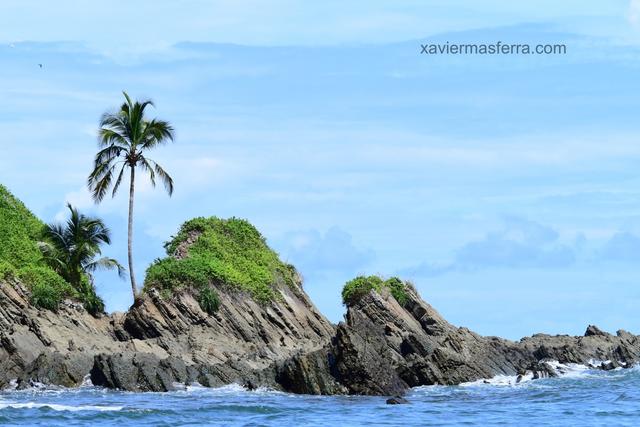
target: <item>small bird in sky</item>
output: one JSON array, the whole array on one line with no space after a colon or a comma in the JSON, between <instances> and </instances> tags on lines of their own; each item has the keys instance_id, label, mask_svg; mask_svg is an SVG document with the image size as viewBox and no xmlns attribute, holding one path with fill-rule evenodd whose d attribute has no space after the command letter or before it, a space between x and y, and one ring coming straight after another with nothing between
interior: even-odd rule
<instances>
[{"instance_id":1,"label":"small bird in sky","mask_svg":"<svg viewBox=\"0 0 640 427\"><path fill-rule=\"evenodd\" d=\"M37 65L41 68L43 68L43 64L42 65L41 63Z\"/></svg>"}]
</instances>

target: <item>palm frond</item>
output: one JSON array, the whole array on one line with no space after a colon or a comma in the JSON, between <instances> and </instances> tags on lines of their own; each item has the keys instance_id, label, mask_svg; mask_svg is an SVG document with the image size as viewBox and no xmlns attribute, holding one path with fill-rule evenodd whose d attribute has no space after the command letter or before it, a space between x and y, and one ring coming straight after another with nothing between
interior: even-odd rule
<instances>
[{"instance_id":1,"label":"palm frond","mask_svg":"<svg viewBox=\"0 0 640 427\"><path fill-rule=\"evenodd\" d=\"M142 140L141 146L145 149L150 149L158 145L163 144L169 141L173 141L175 136L173 127L166 121L154 119L145 123L144 130L141 138Z\"/></svg>"},{"instance_id":2,"label":"palm frond","mask_svg":"<svg viewBox=\"0 0 640 427\"><path fill-rule=\"evenodd\" d=\"M45 226L44 236L54 244L58 248L66 245L66 239L65 230L63 226L59 224L49 224Z\"/></svg>"},{"instance_id":3,"label":"palm frond","mask_svg":"<svg viewBox=\"0 0 640 427\"><path fill-rule=\"evenodd\" d=\"M126 163L123 163L122 168L121 168L113 187L112 192L112 197L114 197L118 190L122 180L125 169L127 165Z\"/></svg>"},{"instance_id":4,"label":"palm frond","mask_svg":"<svg viewBox=\"0 0 640 427\"><path fill-rule=\"evenodd\" d=\"M144 115L146 107L153 104L150 100L146 100L141 102L137 102L134 104L134 108L130 117L132 126L134 133L136 145L144 143L144 138L143 134L146 126L145 116Z\"/></svg>"},{"instance_id":5,"label":"palm frond","mask_svg":"<svg viewBox=\"0 0 640 427\"><path fill-rule=\"evenodd\" d=\"M47 225L43 234L44 239L38 245L46 262L66 280L74 286L78 291L83 292L84 275L91 280L91 273L100 268L113 268L118 269L118 273L122 276L124 268L115 260L107 257L98 258L101 254L101 245L111 243L110 231L101 219L84 215L68 203L69 216L64 224L55 223Z\"/></svg>"},{"instance_id":6,"label":"palm frond","mask_svg":"<svg viewBox=\"0 0 640 427\"><path fill-rule=\"evenodd\" d=\"M88 179L88 185L92 193L93 199L97 202L102 201L108 190L113 178L113 172L116 165L109 163L96 164L96 167L90 175Z\"/></svg>"},{"instance_id":7,"label":"palm frond","mask_svg":"<svg viewBox=\"0 0 640 427\"><path fill-rule=\"evenodd\" d=\"M129 144L126 138L122 133L111 128L103 127L98 131L99 145L105 147L96 154L96 160L101 162L105 159L111 159L117 157L129 148Z\"/></svg>"},{"instance_id":8,"label":"palm frond","mask_svg":"<svg viewBox=\"0 0 640 427\"><path fill-rule=\"evenodd\" d=\"M119 112L117 113L104 113L99 122L101 130L110 130L121 137L122 137L124 143L123 146L128 146L127 140L131 134L127 116ZM110 139L106 139L99 134L99 143L102 147L120 141L114 136Z\"/></svg>"},{"instance_id":9,"label":"palm frond","mask_svg":"<svg viewBox=\"0 0 640 427\"><path fill-rule=\"evenodd\" d=\"M171 196L173 193L174 186L172 177L156 162L151 160L154 166L154 169L156 173L161 180L168 194Z\"/></svg>"},{"instance_id":10,"label":"palm frond","mask_svg":"<svg viewBox=\"0 0 640 427\"><path fill-rule=\"evenodd\" d=\"M151 181L153 187L155 188L156 184L155 177L155 170L153 166L149 160L147 160L145 156L141 155L139 156L140 166L141 168L148 173L150 181Z\"/></svg>"},{"instance_id":11,"label":"palm frond","mask_svg":"<svg viewBox=\"0 0 640 427\"><path fill-rule=\"evenodd\" d=\"M115 269L117 270L118 274L121 278L125 278L126 269L116 260L112 258L107 257L103 257L89 263L84 266L85 270L88 272L93 272L100 269L106 270Z\"/></svg>"},{"instance_id":12,"label":"palm frond","mask_svg":"<svg viewBox=\"0 0 640 427\"><path fill-rule=\"evenodd\" d=\"M38 241L37 245L43 256L46 263L50 265L56 272L61 273L66 267L66 261L63 254L56 246L56 245L46 241Z\"/></svg>"}]
</instances>

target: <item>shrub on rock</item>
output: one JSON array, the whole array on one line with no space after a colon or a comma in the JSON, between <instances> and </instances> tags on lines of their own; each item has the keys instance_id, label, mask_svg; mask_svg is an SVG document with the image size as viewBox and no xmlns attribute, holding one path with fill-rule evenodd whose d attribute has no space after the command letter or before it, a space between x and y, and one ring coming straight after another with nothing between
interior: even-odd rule
<instances>
[{"instance_id":1,"label":"shrub on rock","mask_svg":"<svg viewBox=\"0 0 640 427\"><path fill-rule=\"evenodd\" d=\"M168 257L156 260L148 269L145 281L145 289L157 288L164 298L170 297L173 293L182 289L193 289L203 311L214 312L219 307L219 300L213 287L225 287L246 292L257 301L267 303L278 298L277 285L291 286L294 290L299 286L294 267L281 261L273 250L269 248L264 237L248 221L236 218L224 219L213 217L207 218L199 217L186 222L181 227L177 235L165 244Z\"/></svg>"},{"instance_id":2,"label":"shrub on rock","mask_svg":"<svg viewBox=\"0 0 640 427\"><path fill-rule=\"evenodd\" d=\"M342 300L345 305L350 306L358 301L372 290L378 293L382 292L383 289L387 289L393 297L397 300L399 304L404 305L407 300L407 283L396 277L392 277L386 280L376 275L370 276L359 276L347 282L342 291Z\"/></svg>"}]
</instances>

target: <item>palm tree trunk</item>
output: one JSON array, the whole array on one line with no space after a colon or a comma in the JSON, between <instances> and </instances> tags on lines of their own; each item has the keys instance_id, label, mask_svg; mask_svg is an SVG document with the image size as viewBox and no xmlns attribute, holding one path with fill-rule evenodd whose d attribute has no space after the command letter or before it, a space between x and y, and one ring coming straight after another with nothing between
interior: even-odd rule
<instances>
[{"instance_id":1,"label":"palm tree trunk","mask_svg":"<svg viewBox=\"0 0 640 427\"><path fill-rule=\"evenodd\" d=\"M135 179L135 167L131 167L129 202L128 225L128 261L130 276L131 286L134 300L134 302L137 296L137 290L134 270L133 263L133 218Z\"/></svg>"}]
</instances>

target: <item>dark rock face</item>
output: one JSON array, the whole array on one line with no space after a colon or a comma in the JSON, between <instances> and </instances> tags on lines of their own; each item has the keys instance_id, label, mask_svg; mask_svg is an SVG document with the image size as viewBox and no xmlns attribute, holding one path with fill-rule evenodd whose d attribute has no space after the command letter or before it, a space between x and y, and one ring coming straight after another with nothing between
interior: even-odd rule
<instances>
[{"instance_id":1,"label":"dark rock face","mask_svg":"<svg viewBox=\"0 0 640 427\"><path fill-rule=\"evenodd\" d=\"M494 337L483 337L463 328L458 328L448 323L429 305L422 301L415 291L411 289L407 303L402 308L393 297L372 292L349 308L344 323L338 325L336 337L324 351L326 361L321 368L311 362L316 355L302 355L278 377L279 384L286 384L293 378L306 378L307 381L296 381L296 393L330 394L339 383L349 394L401 395L408 387L437 384L450 385L490 378L500 374L516 376L521 380L528 374L534 379L553 377L560 373L549 362L589 364L591 360L612 360L593 368L612 369L618 366L629 367L640 360L640 342L637 337L621 330L616 337L591 326L586 337L552 336L540 334L514 342ZM315 376L310 372L319 369L332 374L334 381L323 378L322 382L308 381Z\"/></svg>"},{"instance_id":2,"label":"dark rock face","mask_svg":"<svg viewBox=\"0 0 640 427\"><path fill-rule=\"evenodd\" d=\"M18 379L18 389L22 389L27 388L35 384L52 385L61 385L67 387L75 387L81 385L88 371L94 362L90 356L80 353L71 353L63 354L59 352L43 352L32 362L26 367L23 373Z\"/></svg>"},{"instance_id":3,"label":"dark rock face","mask_svg":"<svg viewBox=\"0 0 640 427\"><path fill-rule=\"evenodd\" d=\"M88 375L95 385L134 391L171 391L176 384L196 382L212 387L235 383L251 388L263 386L281 388L276 381L276 368L301 353L308 354L323 348L335 334L335 327L320 314L301 289L283 285L278 288L280 298L269 304L260 304L246 295L231 289L219 289L221 308L214 316L203 312L195 299L187 292L176 295L170 300L164 300L153 292L144 296L125 314L116 314L96 319L75 304L66 304L56 313L36 309L28 303L28 294L16 283L0 283L0 388L8 387L13 380L22 388L38 383L71 387L79 386ZM344 392L339 387L331 393Z\"/></svg>"},{"instance_id":4,"label":"dark rock face","mask_svg":"<svg viewBox=\"0 0 640 427\"><path fill-rule=\"evenodd\" d=\"M28 297L19 284L0 283L0 387L7 387L14 379L21 389L37 383L73 387L80 385L88 376L95 385L134 391L167 391L196 381L205 386L216 387L236 382L250 389L265 386L296 393L400 396L410 387L435 384L453 384L490 378L499 374L538 379L555 376L563 372L552 362L590 364L594 368L606 370L632 366L640 360L640 338L622 330L613 336L591 325L582 337L535 335L515 342L495 337L483 337L465 328L455 327L445 320L411 288L402 307L389 293L370 293L348 308L344 322L334 327L314 307L302 290L283 286L279 288L280 298L265 306L236 291L220 288L221 309L212 316L203 312L194 298L186 292L165 300L152 292L136 302L129 312L95 319L75 304L66 304L56 313L37 310L28 303Z\"/></svg>"},{"instance_id":5,"label":"dark rock face","mask_svg":"<svg viewBox=\"0 0 640 427\"><path fill-rule=\"evenodd\" d=\"M196 372L194 368L185 364L183 360L173 357L162 359L151 353L120 353L110 355L104 354L96 355L90 374L91 380L94 385L115 389L138 391L167 391L174 390L176 383L188 383L196 380Z\"/></svg>"},{"instance_id":6,"label":"dark rock face","mask_svg":"<svg viewBox=\"0 0 640 427\"><path fill-rule=\"evenodd\" d=\"M408 404L409 402L408 400L400 396L396 396L386 400L386 404L393 404L391 405L400 404Z\"/></svg>"},{"instance_id":7,"label":"dark rock face","mask_svg":"<svg viewBox=\"0 0 640 427\"><path fill-rule=\"evenodd\" d=\"M71 387L80 385L93 365L93 353L111 349L114 343L109 318L96 319L74 304L68 302L62 305L58 313L37 309L29 304L26 290L18 283L0 283L0 387L7 387L12 380L17 380L18 386L24 388L36 383L67 386Z\"/></svg>"},{"instance_id":8,"label":"dark rock face","mask_svg":"<svg viewBox=\"0 0 640 427\"><path fill-rule=\"evenodd\" d=\"M336 380L337 374L335 371L335 358L329 346L309 353L300 353L293 356L277 366L275 380L281 388L290 392L301 394L332 395L335 394L347 394L349 390Z\"/></svg>"},{"instance_id":9,"label":"dark rock face","mask_svg":"<svg viewBox=\"0 0 640 427\"><path fill-rule=\"evenodd\" d=\"M386 327L381 327L358 311L350 311L347 315L347 322L339 325L334 343L335 371L350 394L367 394L376 395L401 394L407 387L407 383L400 378L394 368L394 352L388 345L385 333Z\"/></svg>"},{"instance_id":10,"label":"dark rock face","mask_svg":"<svg viewBox=\"0 0 640 427\"><path fill-rule=\"evenodd\" d=\"M597 326L593 325L589 325L586 330L584 336L605 336L609 335L609 334L599 329Z\"/></svg>"}]
</instances>

